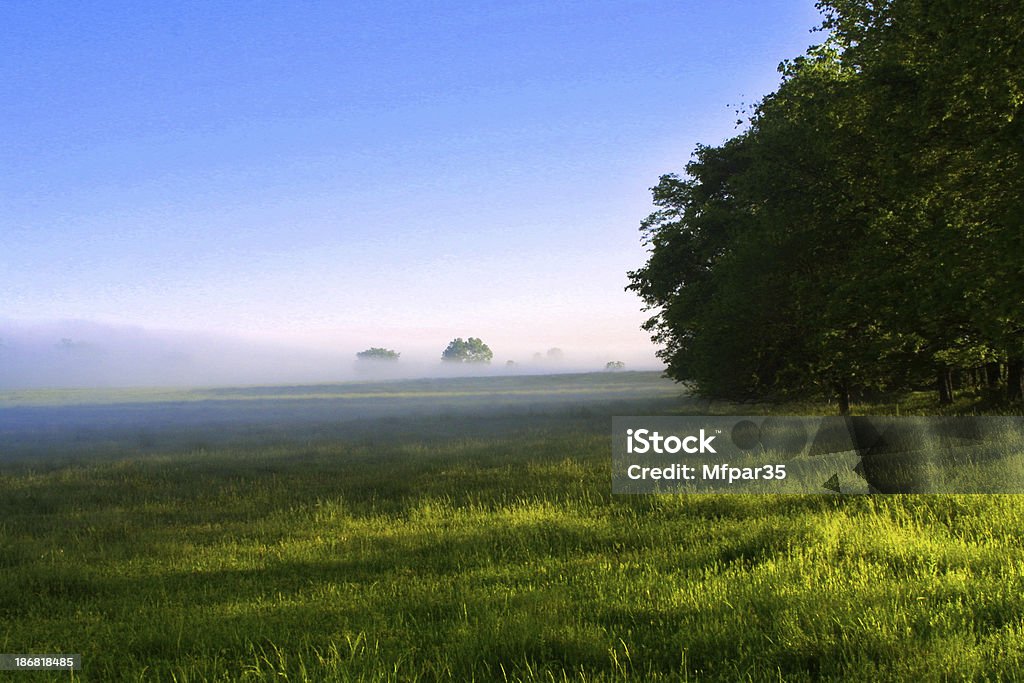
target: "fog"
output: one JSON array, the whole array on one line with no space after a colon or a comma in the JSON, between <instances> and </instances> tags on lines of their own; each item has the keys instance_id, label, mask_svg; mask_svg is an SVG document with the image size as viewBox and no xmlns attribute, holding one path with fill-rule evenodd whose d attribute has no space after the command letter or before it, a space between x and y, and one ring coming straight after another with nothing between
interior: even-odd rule
<instances>
[{"instance_id":1,"label":"fog","mask_svg":"<svg viewBox=\"0 0 1024 683\"><path fill-rule=\"evenodd\" d=\"M597 343L587 348L535 345L505 346L483 337L495 354L491 365L441 363L441 352L451 338L468 335L455 332L448 337L408 334L405 339L315 338L306 343L224 334L149 329L76 320L32 323L0 320L0 389L116 387L177 387L328 383L346 381L470 375L504 375L600 371L611 361L623 361L626 370L649 370L663 367L648 349L631 350ZM373 346L383 346L402 353L398 362L356 360L355 353Z\"/></svg>"}]
</instances>

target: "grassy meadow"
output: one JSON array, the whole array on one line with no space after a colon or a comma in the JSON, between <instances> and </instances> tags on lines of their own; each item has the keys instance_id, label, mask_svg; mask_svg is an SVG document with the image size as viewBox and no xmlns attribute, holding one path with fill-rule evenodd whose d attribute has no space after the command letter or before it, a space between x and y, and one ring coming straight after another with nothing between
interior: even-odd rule
<instances>
[{"instance_id":1,"label":"grassy meadow","mask_svg":"<svg viewBox=\"0 0 1024 683\"><path fill-rule=\"evenodd\" d=\"M0 681L587 681L1024 680L1024 498L1011 495L963 496L694 495L612 496L610 416L707 411L654 372L179 391L8 392L0 395L0 653L81 653L81 672L0 672Z\"/></svg>"}]
</instances>

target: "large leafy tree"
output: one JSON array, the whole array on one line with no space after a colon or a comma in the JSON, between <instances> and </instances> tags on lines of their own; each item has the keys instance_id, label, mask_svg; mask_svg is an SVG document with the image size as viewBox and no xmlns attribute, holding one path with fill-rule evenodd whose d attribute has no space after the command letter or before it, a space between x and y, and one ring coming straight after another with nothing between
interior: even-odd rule
<instances>
[{"instance_id":1,"label":"large leafy tree","mask_svg":"<svg viewBox=\"0 0 1024 683\"><path fill-rule=\"evenodd\" d=\"M471 337L465 340L457 338L450 342L442 354L442 361L454 363L490 363L493 357L493 351L479 338Z\"/></svg>"},{"instance_id":2,"label":"large leafy tree","mask_svg":"<svg viewBox=\"0 0 1024 683\"><path fill-rule=\"evenodd\" d=\"M1022 154L1024 141L1024 5L993 0L971 2L891 0L887 2L854 2L839 0L822 4L827 16L825 24L845 47L841 59L858 73L878 152L876 170L899 169L901 176L899 201L890 202L888 223L904 242L918 247L901 274L912 295L904 305L905 325L914 325L925 338L923 350L939 375L940 391L948 401L950 372L1002 361L1009 367L1011 396L1019 395L1022 351L1024 232L1021 223Z\"/></svg>"},{"instance_id":3,"label":"large leafy tree","mask_svg":"<svg viewBox=\"0 0 1024 683\"><path fill-rule=\"evenodd\" d=\"M647 323L673 378L690 381L699 393L736 399L832 393L847 410L851 391L922 386L939 378L940 394L950 399L952 372L1005 362L1011 393L1020 389L1022 314L1021 178L1024 20L1020 6L990 1L975 3L839 0L820 4L830 36L824 44L783 65L782 85L758 104L747 130L718 147L698 147L684 177L665 175L653 190L655 210L640 226L651 256L645 266L629 274L630 286L654 313Z\"/></svg>"},{"instance_id":4,"label":"large leafy tree","mask_svg":"<svg viewBox=\"0 0 1024 683\"><path fill-rule=\"evenodd\" d=\"M699 147L685 177L665 176L653 191L657 209L640 226L652 254L646 266L630 273L631 286L657 314L646 324L664 346L661 356L667 362L670 375L693 382L699 393L735 399L764 398L846 387L857 363L852 337L867 335L870 327L856 328L857 312L831 293L847 280L848 251L858 238L846 223L848 214L853 212L857 187L833 166L847 142L836 104L844 94L845 78L834 51L826 47L784 66L784 85L759 105L748 130L717 148Z\"/></svg>"}]
</instances>

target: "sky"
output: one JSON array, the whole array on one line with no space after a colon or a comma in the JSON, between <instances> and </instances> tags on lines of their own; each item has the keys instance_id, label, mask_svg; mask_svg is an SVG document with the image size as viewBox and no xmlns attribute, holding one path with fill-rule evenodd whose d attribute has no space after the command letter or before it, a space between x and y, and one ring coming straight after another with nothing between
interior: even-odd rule
<instances>
[{"instance_id":1,"label":"sky","mask_svg":"<svg viewBox=\"0 0 1024 683\"><path fill-rule=\"evenodd\" d=\"M647 260L637 226L652 208L649 189L663 173L682 171L696 144L717 144L736 133L736 104L754 102L778 86L777 65L821 40L820 17L810 0L733 1L281 2L70 3L14 0L0 6L0 125L0 385L60 383L60 378L33 380L29 349L143 348L143 337L171 355L199 347L224 350L223 364L257 346L348 362L370 345L397 349L407 361L434 362L452 338L479 336L495 351L495 363L527 360L556 346L580 367L620 358L630 367L658 367L639 298L625 290L628 272ZM165 381L122 373L112 382Z\"/></svg>"}]
</instances>

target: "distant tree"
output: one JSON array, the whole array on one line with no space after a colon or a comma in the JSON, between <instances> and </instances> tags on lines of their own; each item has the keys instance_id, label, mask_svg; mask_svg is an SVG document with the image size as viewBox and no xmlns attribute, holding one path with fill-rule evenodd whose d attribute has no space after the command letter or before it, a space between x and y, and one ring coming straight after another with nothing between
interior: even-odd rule
<instances>
[{"instance_id":1,"label":"distant tree","mask_svg":"<svg viewBox=\"0 0 1024 683\"><path fill-rule=\"evenodd\" d=\"M393 362L398 361L401 354L393 350L380 347L373 347L366 350L356 353L357 359L368 361L386 361Z\"/></svg>"},{"instance_id":2,"label":"distant tree","mask_svg":"<svg viewBox=\"0 0 1024 683\"><path fill-rule=\"evenodd\" d=\"M606 363L605 370L608 371L615 371L624 369L625 363L621 361L610 361Z\"/></svg>"},{"instance_id":3,"label":"distant tree","mask_svg":"<svg viewBox=\"0 0 1024 683\"><path fill-rule=\"evenodd\" d=\"M459 338L452 340L442 354L442 361L456 363L490 363L493 357L493 351L479 338L470 337L466 340Z\"/></svg>"},{"instance_id":4,"label":"distant tree","mask_svg":"<svg viewBox=\"0 0 1024 683\"><path fill-rule=\"evenodd\" d=\"M517 363L513 360L508 360L506 363L506 367L511 368L516 367ZM0 342L0 346L2 346L2 342Z\"/></svg>"},{"instance_id":5,"label":"distant tree","mask_svg":"<svg viewBox=\"0 0 1024 683\"><path fill-rule=\"evenodd\" d=\"M532 357L533 362L538 363L543 362L544 358L543 354L539 352L535 352Z\"/></svg>"},{"instance_id":6,"label":"distant tree","mask_svg":"<svg viewBox=\"0 0 1024 683\"><path fill-rule=\"evenodd\" d=\"M548 360L558 362L564 359L564 352L559 348L555 347L548 350L546 355Z\"/></svg>"}]
</instances>

